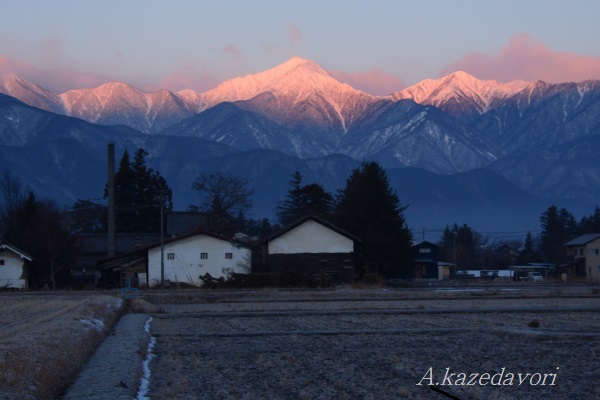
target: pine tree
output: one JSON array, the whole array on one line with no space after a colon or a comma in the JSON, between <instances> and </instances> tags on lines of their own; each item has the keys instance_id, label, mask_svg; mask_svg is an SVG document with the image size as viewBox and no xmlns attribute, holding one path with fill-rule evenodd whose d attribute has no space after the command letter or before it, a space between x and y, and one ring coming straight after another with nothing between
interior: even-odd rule
<instances>
[{"instance_id":1,"label":"pine tree","mask_svg":"<svg viewBox=\"0 0 600 400\"><path fill-rule=\"evenodd\" d=\"M279 205L277 215L279 222L284 226L293 222L307 215L313 215L328 219L333 209L334 200L332 195L324 190L320 184L314 183L302 186L301 185L303 177L299 171L296 171L289 182L290 188L286 197Z\"/></svg>"},{"instance_id":2,"label":"pine tree","mask_svg":"<svg viewBox=\"0 0 600 400\"><path fill-rule=\"evenodd\" d=\"M380 165L375 162L364 162L360 168L355 169L347 180L346 187L338 192L334 218L336 224L362 239L362 254L366 267L366 272L382 274L389 278L408 277L413 275L412 267L412 233L408 228L403 213L406 207L401 206L398 196L390 187L386 173Z\"/></svg>"},{"instance_id":3,"label":"pine tree","mask_svg":"<svg viewBox=\"0 0 600 400\"><path fill-rule=\"evenodd\" d=\"M277 209L277 218L280 223L285 226L294 221L300 217L301 201L301 194L300 190L303 177L300 171L296 170L292 176L292 178L289 182L289 189L285 199L281 201Z\"/></svg>"},{"instance_id":4,"label":"pine tree","mask_svg":"<svg viewBox=\"0 0 600 400\"><path fill-rule=\"evenodd\" d=\"M164 212L172 209L172 192L165 180L158 171L154 171L145 165L145 158L148 154L144 149L138 149L135 154L133 162L130 162L129 153L125 151L120 161L118 170L115 174L115 203L116 227L118 232L123 233L146 232L160 232L161 203ZM107 193L105 189L105 198Z\"/></svg>"},{"instance_id":5,"label":"pine tree","mask_svg":"<svg viewBox=\"0 0 600 400\"><path fill-rule=\"evenodd\" d=\"M593 214L589 216L582 218L578 229L580 234L595 233L600 233L600 207L596 206Z\"/></svg>"},{"instance_id":6,"label":"pine tree","mask_svg":"<svg viewBox=\"0 0 600 400\"><path fill-rule=\"evenodd\" d=\"M573 216L564 208L558 209L556 206L552 205L541 215L540 220L542 230L540 248L545 261L555 263L561 263L565 261L566 255L563 244L575 237L577 232L577 224Z\"/></svg>"},{"instance_id":7,"label":"pine tree","mask_svg":"<svg viewBox=\"0 0 600 400\"><path fill-rule=\"evenodd\" d=\"M537 253L535 250L533 238L530 232L528 232L525 241L524 246L519 255L519 264L526 265L530 263L539 261Z\"/></svg>"}]
</instances>

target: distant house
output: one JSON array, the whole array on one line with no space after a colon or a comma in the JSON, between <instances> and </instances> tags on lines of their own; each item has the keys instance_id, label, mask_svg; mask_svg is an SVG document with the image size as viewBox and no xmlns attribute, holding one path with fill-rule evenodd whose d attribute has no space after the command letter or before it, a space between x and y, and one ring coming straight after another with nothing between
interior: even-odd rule
<instances>
[{"instance_id":1,"label":"distant house","mask_svg":"<svg viewBox=\"0 0 600 400\"><path fill-rule=\"evenodd\" d=\"M413 257L413 262L415 278L420 279L435 279L437 280L448 279L449 275L449 269L448 265L438 262L438 246L435 244L428 241L420 241L412 243Z\"/></svg>"},{"instance_id":2,"label":"distant house","mask_svg":"<svg viewBox=\"0 0 600 400\"><path fill-rule=\"evenodd\" d=\"M27 263L32 261L32 257L12 245L5 243L0 243L0 289L25 289L28 287L27 282Z\"/></svg>"},{"instance_id":3,"label":"distant house","mask_svg":"<svg viewBox=\"0 0 600 400\"><path fill-rule=\"evenodd\" d=\"M253 272L270 273L276 273L291 272L328 277L332 283L352 282L354 278L354 259L360 239L318 216L308 216L298 220L275 233L261 242L258 249L258 258L253 266Z\"/></svg>"},{"instance_id":4,"label":"distant house","mask_svg":"<svg viewBox=\"0 0 600 400\"><path fill-rule=\"evenodd\" d=\"M82 254L77 264L71 271L71 279L74 286L78 287L106 285L104 272L103 268L99 265L99 261L107 259L108 249L108 238L106 234L79 234L78 238L81 244L81 248ZM143 248L160 240L160 234L129 233L125 234L117 234L115 238L116 249L115 249L116 255L122 255Z\"/></svg>"},{"instance_id":5,"label":"distant house","mask_svg":"<svg viewBox=\"0 0 600 400\"><path fill-rule=\"evenodd\" d=\"M213 233L200 230L196 230L191 232L171 238L164 239L162 247L160 241L139 249L100 262L103 268L113 272L113 282L122 287L134 282L142 286L155 286L161 284L161 276L164 271L164 280L173 283L182 283L201 286L201 277L208 273L214 278L225 277L232 273L246 273L250 271L251 252L249 248L228 238Z\"/></svg>"},{"instance_id":6,"label":"distant house","mask_svg":"<svg viewBox=\"0 0 600 400\"><path fill-rule=\"evenodd\" d=\"M569 271L571 275L580 276L585 276L590 279L596 280L600 280L600 233L591 233L582 235L564 244L566 249L568 258L570 262Z\"/></svg>"}]
</instances>

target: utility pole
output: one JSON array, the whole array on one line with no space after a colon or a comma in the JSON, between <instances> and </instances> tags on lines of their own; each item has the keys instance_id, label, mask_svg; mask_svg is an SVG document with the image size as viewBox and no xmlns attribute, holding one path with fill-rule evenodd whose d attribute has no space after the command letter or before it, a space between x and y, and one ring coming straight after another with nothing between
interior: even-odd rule
<instances>
[{"instance_id":1,"label":"utility pole","mask_svg":"<svg viewBox=\"0 0 600 400\"><path fill-rule=\"evenodd\" d=\"M164 221L164 196L165 195L161 194L160 199L161 203L160 212L161 213L160 218L160 227L161 255L161 259L160 263L161 269L161 287L164 288Z\"/></svg>"},{"instance_id":2,"label":"utility pole","mask_svg":"<svg viewBox=\"0 0 600 400\"><path fill-rule=\"evenodd\" d=\"M458 233L457 231L454 232L453 243L453 254L454 270L454 274L456 274L457 270L456 250L456 241Z\"/></svg>"}]
</instances>

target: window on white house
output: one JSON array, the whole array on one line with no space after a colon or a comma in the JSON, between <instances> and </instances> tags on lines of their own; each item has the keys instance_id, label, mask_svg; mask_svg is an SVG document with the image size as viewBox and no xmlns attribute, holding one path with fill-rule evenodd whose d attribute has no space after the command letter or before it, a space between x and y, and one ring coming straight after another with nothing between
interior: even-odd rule
<instances>
[{"instance_id":1,"label":"window on white house","mask_svg":"<svg viewBox=\"0 0 600 400\"><path fill-rule=\"evenodd\" d=\"M207 259L208 257L208 253L201 253L200 256L201 259Z\"/></svg>"},{"instance_id":2,"label":"window on white house","mask_svg":"<svg viewBox=\"0 0 600 400\"><path fill-rule=\"evenodd\" d=\"M594 249L594 254L596 255L600 255L600 249Z\"/></svg>"},{"instance_id":3,"label":"window on white house","mask_svg":"<svg viewBox=\"0 0 600 400\"><path fill-rule=\"evenodd\" d=\"M0 259L0 265L5 265L5 260L4 259Z\"/></svg>"},{"instance_id":4,"label":"window on white house","mask_svg":"<svg viewBox=\"0 0 600 400\"><path fill-rule=\"evenodd\" d=\"M233 259L233 254L231 253L225 253L225 259Z\"/></svg>"},{"instance_id":5,"label":"window on white house","mask_svg":"<svg viewBox=\"0 0 600 400\"><path fill-rule=\"evenodd\" d=\"M175 254L173 253L167 253L167 259L170 260L174 260L175 258Z\"/></svg>"}]
</instances>

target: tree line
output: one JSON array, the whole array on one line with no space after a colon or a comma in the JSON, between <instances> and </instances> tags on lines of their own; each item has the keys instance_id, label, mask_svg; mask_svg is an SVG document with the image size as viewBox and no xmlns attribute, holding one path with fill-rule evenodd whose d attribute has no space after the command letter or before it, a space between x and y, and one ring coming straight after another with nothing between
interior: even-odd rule
<instances>
[{"instance_id":1,"label":"tree line","mask_svg":"<svg viewBox=\"0 0 600 400\"><path fill-rule=\"evenodd\" d=\"M372 273L391 278L412 277L412 233L403 214L407 206L401 204L398 194L391 187L384 169L377 162L364 162L352 171L344 186L334 194L329 193L318 183L305 183L301 171L295 171L291 176L287 193L276 209L276 222L265 218L249 218L253 193L249 180L226 175L222 172L200 173L191 186L199 192L199 203L189 207L187 211L201 213L206 216L206 228L224 234L240 232L263 238L306 215L320 216L361 239L360 250L361 257L354 260L358 274ZM52 200L40 199L15 176L5 170L1 180L0 228L1 238L33 256L35 260L29 272L32 288L47 284L53 288L67 284L69 271L83 252L79 235L85 233L107 233L107 207L94 201L79 199L69 208L61 208ZM600 232L600 208L577 222L571 213L552 205L540 217L542 232L538 238L528 234L524 242L510 240L494 242L465 224L446 226L438 243L440 259L453 262L461 268L498 268L516 260L520 263L539 262L564 263L564 243L583 233ZM131 161L128 151L124 151L115 175L116 229L118 233L160 233L160 214L172 210L172 191L161 174L146 166L147 151L138 148Z\"/></svg>"},{"instance_id":2,"label":"tree line","mask_svg":"<svg viewBox=\"0 0 600 400\"><path fill-rule=\"evenodd\" d=\"M591 233L600 233L600 209L597 205L593 212L577 221L571 212L564 208L559 208L555 205L550 205L540 216L540 224L541 232L537 237L528 232L524 240L504 240L494 241L465 224L461 225L446 226L442 233L442 237L438 244L441 250L441 256L442 260L454 263L461 269L504 268L514 264L525 265L532 263L540 263L563 264L568 262L566 253L563 244L581 235Z\"/></svg>"}]
</instances>

